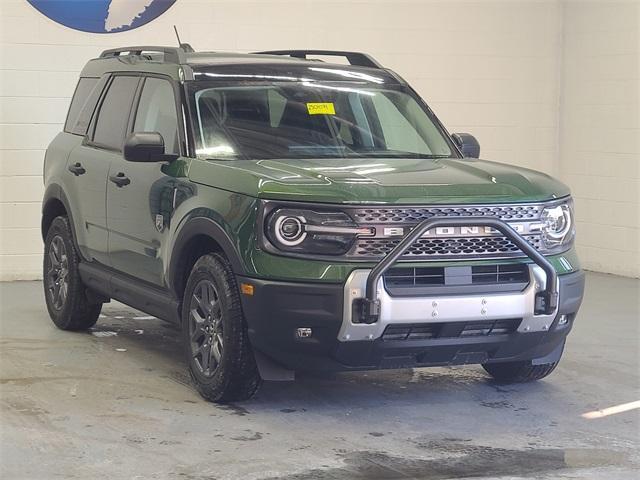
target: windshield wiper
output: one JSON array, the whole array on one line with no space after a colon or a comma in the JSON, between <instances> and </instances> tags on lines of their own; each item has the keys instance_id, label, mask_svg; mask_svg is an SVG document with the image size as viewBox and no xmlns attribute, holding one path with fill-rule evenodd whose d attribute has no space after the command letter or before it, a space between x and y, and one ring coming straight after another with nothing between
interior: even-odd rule
<instances>
[{"instance_id":1,"label":"windshield wiper","mask_svg":"<svg viewBox=\"0 0 640 480\"><path fill-rule=\"evenodd\" d=\"M355 156L364 157L369 156L379 158L400 158L423 159L429 159L450 158L452 155L436 154L424 154L412 152L408 152L389 150L380 150L378 151L366 151L356 152Z\"/></svg>"}]
</instances>

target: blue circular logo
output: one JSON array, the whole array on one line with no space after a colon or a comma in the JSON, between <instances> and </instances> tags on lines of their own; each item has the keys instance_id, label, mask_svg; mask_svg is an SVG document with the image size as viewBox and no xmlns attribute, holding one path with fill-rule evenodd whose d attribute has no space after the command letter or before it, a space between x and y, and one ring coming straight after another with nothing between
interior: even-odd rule
<instances>
[{"instance_id":1,"label":"blue circular logo","mask_svg":"<svg viewBox=\"0 0 640 480\"><path fill-rule=\"evenodd\" d=\"M177 0L27 0L33 7L52 20L67 27L85 32L98 33L110 33L121 32L137 28L148 23L161 15L174 4Z\"/></svg>"}]
</instances>

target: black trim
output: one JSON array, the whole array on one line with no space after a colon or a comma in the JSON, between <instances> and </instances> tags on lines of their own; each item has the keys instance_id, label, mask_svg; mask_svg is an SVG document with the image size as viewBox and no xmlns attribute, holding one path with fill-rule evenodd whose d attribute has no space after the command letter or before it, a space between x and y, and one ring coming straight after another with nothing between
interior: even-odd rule
<instances>
[{"instance_id":1,"label":"black trim","mask_svg":"<svg viewBox=\"0 0 640 480\"><path fill-rule=\"evenodd\" d=\"M144 50L144 52L148 52L163 53L165 57L165 62L168 62L180 64L186 63L186 55L185 57L186 50L182 46L178 47L152 46L138 46L122 47L105 50L101 53L99 58L109 58L120 57L122 53L126 52L130 55L135 55L140 56Z\"/></svg>"},{"instance_id":2,"label":"black trim","mask_svg":"<svg viewBox=\"0 0 640 480\"><path fill-rule=\"evenodd\" d=\"M523 290L527 287L528 283L510 283L488 284L480 284L457 286L435 286L413 287L409 286L405 287L392 287L388 286L385 280L384 287L388 294L393 297L431 296L454 295L468 295L472 294L485 295L490 294L519 292Z\"/></svg>"},{"instance_id":3,"label":"black trim","mask_svg":"<svg viewBox=\"0 0 640 480\"><path fill-rule=\"evenodd\" d=\"M299 283L264 280L238 276L237 283L248 283L254 287L253 295L241 295L242 306L252 346L280 365L292 370L305 370L318 372L445 365L541 359L555 351L570 331L582 298L584 286L584 273L579 271L559 277L560 294L557 318L547 332L513 333L446 338L339 342L338 336L343 320L344 284ZM312 327L312 336L308 338L296 338L296 328ZM563 326L555 326L561 314L569 315L569 323Z\"/></svg>"},{"instance_id":4,"label":"black trim","mask_svg":"<svg viewBox=\"0 0 640 480\"><path fill-rule=\"evenodd\" d=\"M483 294L523 291L531 281L529 266L523 262L515 264L499 264L475 266L415 267L396 267L392 268L382 276L384 288L389 295L398 297L407 296L432 296L466 294ZM507 270L501 272L501 267Z\"/></svg>"},{"instance_id":5,"label":"black trim","mask_svg":"<svg viewBox=\"0 0 640 480\"><path fill-rule=\"evenodd\" d=\"M195 217L188 220L178 229L172 249L168 272L169 286L174 293L177 294L176 288L183 256L184 249L188 242L197 236L202 235L208 236L218 243L222 249L224 254L231 264L234 273L239 274L243 274L245 270L239 255L230 238L223 228L211 218L203 217Z\"/></svg>"},{"instance_id":6,"label":"black trim","mask_svg":"<svg viewBox=\"0 0 640 480\"><path fill-rule=\"evenodd\" d=\"M81 250L77 241L75 225L71 208L65 192L60 185L53 183L48 186L44 194L42 204L41 233L44 242L46 236L46 232L44 229L44 213L50 201L55 200L60 201L65 208L67 217L71 226L72 238L76 250L82 259L85 260L82 256Z\"/></svg>"},{"instance_id":7,"label":"black trim","mask_svg":"<svg viewBox=\"0 0 640 480\"><path fill-rule=\"evenodd\" d=\"M192 158L196 158L196 143L194 129L193 118L191 110L191 105L189 101L188 92L186 86L186 82L181 82L179 88L180 114L183 118L185 141L185 148L186 156Z\"/></svg>"},{"instance_id":8,"label":"black trim","mask_svg":"<svg viewBox=\"0 0 640 480\"><path fill-rule=\"evenodd\" d=\"M578 311L583 300L585 284L585 275L584 271L580 270L572 273L559 276L560 287L559 292L558 313L570 315Z\"/></svg>"},{"instance_id":9,"label":"black trim","mask_svg":"<svg viewBox=\"0 0 640 480\"><path fill-rule=\"evenodd\" d=\"M88 288L108 297L112 298L132 307L159 318L176 324L180 324L179 303L168 290L159 288L141 280L115 271L95 262L80 262L79 271L83 282Z\"/></svg>"},{"instance_id":10,"label":"black trim","mask_svg":"<svg viewBox=\"0 0 640 480\"><path fill-rule=\"evenodd\" d=\"M336 56L345 57L352 66L359 66L378 69L383 69L384 67L371 56L365 53L349 51L315 50L276 50L272 51L253 52L259 54L281 56L288 56L300 59L307 59L307 55L330 56Z\"/></svg>"},{"instance_id":11,"label":"black trim","mask_svg":"<svg viewBox=\"0 0 640 480\"><path fill-rule=\"evenodd\" d=\"M255 288L252 296L241 294L242 308L247 323L249 336L253 347L276 361L287 364L288 368L295 370L304 369L306 361L316 357L331 358L337 345L337 337L342 323L343 311L343 284L302 283L264 280L238 276L238 284L247 283ZM309 327L313 329L313 336L303 341L295 340L295 330L300 327ZM286 362L286 358L292 355L304 362L300 364Z\"/></svg>"}]
</instances>

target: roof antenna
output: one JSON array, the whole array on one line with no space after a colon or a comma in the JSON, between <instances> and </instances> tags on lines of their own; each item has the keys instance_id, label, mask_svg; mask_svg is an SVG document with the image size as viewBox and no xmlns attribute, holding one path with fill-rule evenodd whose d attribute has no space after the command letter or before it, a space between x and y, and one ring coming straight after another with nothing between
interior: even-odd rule
<instances>
[{"instance_id":1,"label":"roof antenna","mask_svg":"<svg viewBox=\"0 0 640 480\"><path fill-rule=\"evenodd\" d=\"M180 39L178 31L176 25L174 25L174 29L179 45L180 49L181 48L187 53L195 52L195 51L191 45L187 43L182 43Z\"/></svg>"}]
</instances>

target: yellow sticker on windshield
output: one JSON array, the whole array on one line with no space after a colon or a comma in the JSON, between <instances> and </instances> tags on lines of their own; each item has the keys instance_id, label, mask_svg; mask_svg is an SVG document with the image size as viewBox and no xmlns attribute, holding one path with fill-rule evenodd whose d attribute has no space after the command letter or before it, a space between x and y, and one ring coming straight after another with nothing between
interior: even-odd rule
<instances>
[{"instance_id":1,"label":"yellow sticker on windshield","mask_svg":"<svg viewBox=\"0 0 640 480\"><path fill-rule=\"evenodd\" d=\"M320 114L325 115L335 115L335 109L333 103L306 103L309 115L316 115Z\"/></svg>"}]
</instances>

